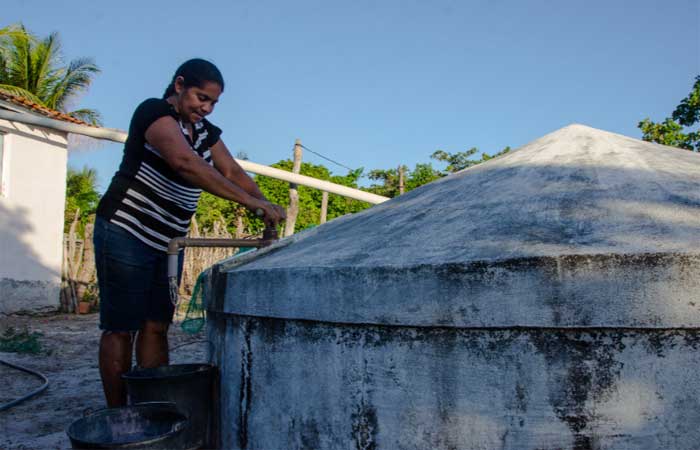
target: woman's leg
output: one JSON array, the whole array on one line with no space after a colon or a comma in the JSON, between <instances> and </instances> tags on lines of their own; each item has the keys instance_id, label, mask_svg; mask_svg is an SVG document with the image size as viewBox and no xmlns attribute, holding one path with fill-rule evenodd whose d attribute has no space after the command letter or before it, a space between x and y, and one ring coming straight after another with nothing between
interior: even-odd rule
<instances>
[{"instance_id":1,"label":"woman's leg","mask_svg":"<svg viewBox=\"0 0 700 450\"><path fill-rule=\"evenodd\" d=\"M174 311L174 306L170 296L170 291L167 270L167 255L163 252L155 261L153 268L153 276L147 306L146 319L136 338L136 358L139 367L150 368L169 364L169 352L167 335L169 326L173 319ZM178 286L182 271L184 254L182 251L178 257Z\"/></svg>"},{"instance_id":2,"label":"woman's leg","mask_svg":"<svg viewBox=\"0 0 700 450\"><path fill-rule=\"evenodd\" d=\"M121 379L121 375L129 371L131 367L132 353L132 333L128 332L120 332L104 331L101 337L99 351L99 367L105 396L108 407L114 407L125 406L127 402L127 394L125 386Z\"/></svg>"},{"instance_id":3,"label":"woman's leg","mask_svg":"<svg viewBox=\"0 0 700 450\"><path fill-rule=\"evenodd\" d=\"M139 332L136 339L136 359L139 366L145 368L151 368L169 364L168 338L167 337L169 323L147 320Z\"/></svg>"},{"instance_id":4,"label":"woman's leg","mask_svg":"<svg viewBox=\"0 0 700 450\"><path fill-rule=\"evenodd\" d=\"M95 259L100 296L100 327L103 331L99 349L99 365L105 397L109 407L125 406L127 401L126 386L121 376L131 369L134 334L143 327L147 317L147 307L150 294L154 266L159 252L147 246L121 227L98 217L95 224Z\"/></svg>"}]
</instances>

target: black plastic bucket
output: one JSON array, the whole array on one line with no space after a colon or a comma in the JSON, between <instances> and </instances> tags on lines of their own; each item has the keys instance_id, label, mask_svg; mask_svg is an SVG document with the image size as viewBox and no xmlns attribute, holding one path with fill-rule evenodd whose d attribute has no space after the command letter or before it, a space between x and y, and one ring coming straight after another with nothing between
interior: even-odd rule
<instances>
[{"instance_id":1,"label":"black plastic bucket","mask_svg":"<svg viewBox=\"0 0 700 450\"><path fill-rule=\"evenodd\" d=\"M212 422L212 393L215 370L215 366L208 364L177 364L146 369L135 369L121 376L126 383L130 403L134 404L144 402L163 401L175 402L178 408L189 417L189 426L183 433L183 440L188 448L212 448L211 436Z\"/></svg>"},{"instance_id":2,"label":"black plastic bucket","mask_svg":"<svg viewBox=\"0 0 700 450\"><path fill-rule=\"evenodd\" d=\"M188 422L186 415L177 408L175 404L163 402L154 402L118 408L102 409L71 423L66 432L74 449L183 449L183 431L187 428Z\"/></svg>"}]
</instances>

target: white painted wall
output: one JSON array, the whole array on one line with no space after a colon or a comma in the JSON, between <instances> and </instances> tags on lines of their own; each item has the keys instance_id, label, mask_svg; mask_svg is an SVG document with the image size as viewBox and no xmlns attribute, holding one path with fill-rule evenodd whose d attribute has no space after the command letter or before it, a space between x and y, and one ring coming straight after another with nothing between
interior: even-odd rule
<instances>
[{"instance_id":1,"label":"white painted wall","mask_svg":"<svg viewBox=\"0 0 700 450\"><path fill-rule=\"evenodd\" d=\"M0 132L4 132L3 162L0 198L0 314L27 310L33 311L58 308L61 272L66 173L67 169L67 137L65 133L19 123L0 120Z\"/></svg>"}]
</instances>

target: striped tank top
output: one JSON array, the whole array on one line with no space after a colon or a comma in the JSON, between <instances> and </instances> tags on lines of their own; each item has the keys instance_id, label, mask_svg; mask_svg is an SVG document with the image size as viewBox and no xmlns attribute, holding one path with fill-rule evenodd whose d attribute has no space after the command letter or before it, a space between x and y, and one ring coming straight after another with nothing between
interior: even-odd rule
<instances>
[{"instance_id":1,"label":"striped tank top","mask_svg":"<svg viewBox=\"0 0 700 450\"><path fill-rule=\"evenodd\" d=\"M161 117L170 116L180 123L180 128L193 151L210 164L212 164L211 148L219 139L222 131L205 119L193 125L193 135L191 139L173 107L165 99L147 99L138 106L132 118L121 164L98 206L97 215L125 229L135 237L155 249L166 251L168 243L172 238L186 236L202 190L194 187L170 168L157 149L146 142L145 133L149 126Z\"/></svg>"}]
</instances>

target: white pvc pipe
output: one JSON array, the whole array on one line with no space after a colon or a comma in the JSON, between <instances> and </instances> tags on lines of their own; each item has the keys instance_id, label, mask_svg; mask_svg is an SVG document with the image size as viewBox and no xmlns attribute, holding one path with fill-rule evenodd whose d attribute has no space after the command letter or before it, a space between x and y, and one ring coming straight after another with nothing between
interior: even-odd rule
<instances>
[{"instance_id":1,"label":"white pvc pipe","mask_svg":"<svg viewBox=\"0 0 700 450\"><path fill-rule=\"evenodd\" d=\"M307 176L294 173L249 161L237 159L238 164L246 171L273 178L314 188L357 200L364 201L373 204L378 204L390 199L371 193Z\"/></svg>"},{"instance_id":2,"label":"white pvc pipe","mask_svg":"<svg viewBox=\"0 0 700 450\"><path fill-rule=\"evenodd\" d=\"M113 141L122 143L126 141L127 134L121 130L88 126L53 119L46 117L30 114L18 113L0 108L0 119L3 119L47 128L70 133L83 135L95 138Z\"/></svg>"},{"instance_id":3,"label":"white pvc pipe","mask_svg":"<svg viewBox=\"0 0 700 450\"><path fill-rule=\"evenodd\" d=\"M301 175L245 160L237 160L238 164L246 171L273 178L314 188L335 194L373 204L377 204L389 200L389 198L356 189L307 176ZM83 135L98 139L102 139L122 143L127 140L127 133L121 130L88 126L48 118L31 114L24 114L0 109L0 119L23 123L75 134Z\"/></svg>"}]
</instances>

